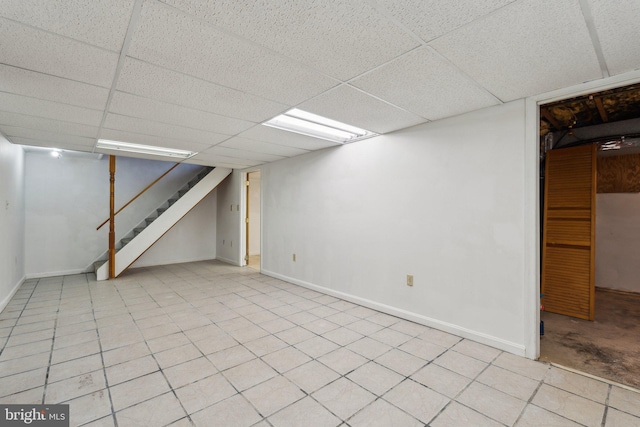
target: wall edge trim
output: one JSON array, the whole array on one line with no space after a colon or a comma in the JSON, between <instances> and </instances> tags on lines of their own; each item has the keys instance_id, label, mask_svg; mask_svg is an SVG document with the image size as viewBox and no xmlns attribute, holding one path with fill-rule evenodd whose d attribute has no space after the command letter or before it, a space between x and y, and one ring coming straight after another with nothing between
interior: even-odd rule
<instances>
[{"instance_id":1,"label":"wall edge trim","mask_svg":"<svg viewBox=\"0 0 640 427\"><path fill-rule=\"evenodd\" d=\"M456 335L474 341L520 356L525 357L526 346L496 337L435 319L412 312L387 305L354 295L338 291L301 280L293 278L264 269L260 272L265 275L291 283L336 297L382 312Z\"/></svg>"},{"instance_id":2,"label":"wall edge trim","mask_svg":"<svg viewBox=\"0 0 640 427\"><path fill-rule=\"evenodd\" d=\"M20 288L25 282L27 279L26 275L23 275L23 276L12 289L6 297L1 301L0 302L0 313L5 309L13 297Z\"/></svg>"}]
</instances>

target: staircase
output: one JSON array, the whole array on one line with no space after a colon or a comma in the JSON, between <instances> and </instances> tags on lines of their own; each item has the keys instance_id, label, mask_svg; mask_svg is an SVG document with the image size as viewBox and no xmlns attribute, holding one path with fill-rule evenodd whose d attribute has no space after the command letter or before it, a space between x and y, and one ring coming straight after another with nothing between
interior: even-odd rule
<instances>
[{"instance_id":1,"label":"staircase","mask_svg":"<svg viewBox=\"0 0 640 427\"><path fill-rule=\"evenodd\" d=\"M226 178L233 170L226 168L207 168L181 189L150 216L143 221L118 243L115 259L115 277L117 277L129 267L147 250ZM107 280L109 275L109 260L102 260L95 263L96 280Z\"/></svg>"}]
</instances>

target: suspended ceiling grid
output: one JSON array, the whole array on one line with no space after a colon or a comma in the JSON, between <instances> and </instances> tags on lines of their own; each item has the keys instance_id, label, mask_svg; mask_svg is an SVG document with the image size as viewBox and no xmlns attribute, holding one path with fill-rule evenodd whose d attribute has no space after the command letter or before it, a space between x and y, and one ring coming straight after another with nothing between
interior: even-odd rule
<instances>
[{"instance_id":1,"label":"suspended ceiling grid","mask_svg":"<svg viewBox=\"0 0 640 427\"><path fill-rule=\"evenodd\" d=\"M380 133L384 133L588 81L600 79L640 68L640 44L628 42L640 39L640 3L636 0L489 0L485 1L409 0L293 0L284 1L223 0L0 0L0 132L13 143L94 152L99 138L199 151L189 162L207 165L246 168L328 147L334 143L261 126L263 122L295 106L308 111Z\"/></svg>"}]
</instances>

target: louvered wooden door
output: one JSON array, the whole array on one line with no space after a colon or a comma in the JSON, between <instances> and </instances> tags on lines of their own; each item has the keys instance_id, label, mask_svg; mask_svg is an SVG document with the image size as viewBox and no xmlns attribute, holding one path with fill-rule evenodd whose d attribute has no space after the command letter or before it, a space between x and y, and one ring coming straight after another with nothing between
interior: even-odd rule
<instances>
[{"instance_id":1,"label":"louvered wooden door","mask_svg":"<svg viewBox=\"0 0 640 427\"><path fill-rule=\"evenodd\" d=\"M542 264L542 284L543 302L547 311L590 320L594 320L594 306L595 286L594 282L595 262L595 200L596 178L596 145L591 145L564 149L552 150L547 153L546 162L544 228Z\"/></svg>"}]
</instances>

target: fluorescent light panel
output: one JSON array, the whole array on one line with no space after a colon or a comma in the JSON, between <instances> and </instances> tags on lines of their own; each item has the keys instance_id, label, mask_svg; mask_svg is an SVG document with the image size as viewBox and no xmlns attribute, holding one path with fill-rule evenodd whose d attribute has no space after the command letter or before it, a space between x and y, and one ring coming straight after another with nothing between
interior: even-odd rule
<instances>
[{"instance_id":1,"label":"fluorescent light panel","mask_svg":"<svg viewBox=\"0 0 640 427\"><path fill-rule=\"evenodd\" d=\"M176 158L187 159L197 154L196 152L191 152L191 151L168 148L153 146L124 142L100 139L96 145L97 148L143 154L162 156Z\"/></svg>"},{"instance_id":2,"label":"fluorescent light panel","mask_svg":"<svg viewBox=\"0 0 640 427\"><path fill-rule=\"evenodd\" d=\"M309 136L340 143L348 143L379 135L378 134L353 126L298 109L294 108L268 121L263 123L264 125Z\"/></svg>"}]
</instances>

